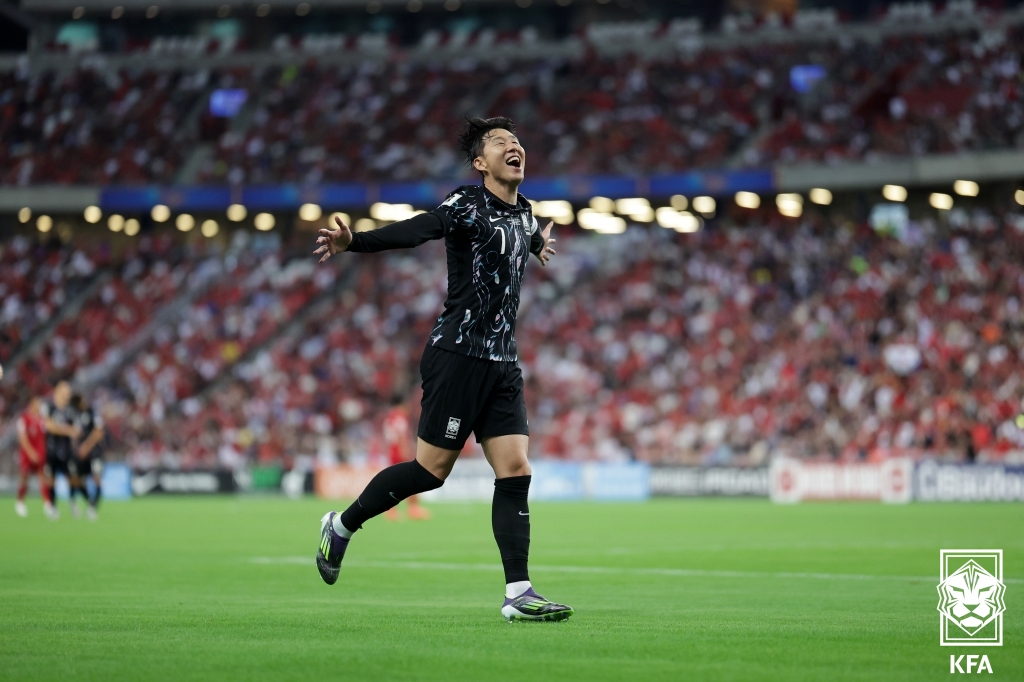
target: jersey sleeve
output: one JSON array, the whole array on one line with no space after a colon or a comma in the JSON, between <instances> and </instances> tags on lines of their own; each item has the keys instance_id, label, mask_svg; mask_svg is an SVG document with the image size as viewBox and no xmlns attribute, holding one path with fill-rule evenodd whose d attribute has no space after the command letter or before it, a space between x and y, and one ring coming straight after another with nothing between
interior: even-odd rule
<instances>
[{"instance_id":1,"label":"jersey sleeve","mask_svg":"<svg viewBox=\"0 0 1024 682\"><path fill-rule=\"evenodd\" d=\"M443 226L445 235L462 230L468 230L474 223L477 211L476 200L471 187L461 187L449 194L443 203L430 213L440 219Z\"/></svg>"},{"instance_id":2,"label":"jersey sleeve","mask_svg":"<svg viewBox=\"0 0 1024 682\"><path fill-rule=\"evenodd\" d=\"M544 239L541 233L538 222L535 216L532 217L533 223L533 230L531 235L530 252L535 255L540 255L544 245Z\"/></svg>"},{"instance_id":3,"label":"jersey sleeve","mask_svg":"<svg viewBox=\"0 0 1024 682\"><path fill-rule=\"evenodd\" d=\"M370 253L393 249L413 248L433 239L439 239L444 236L442 225L433 213L422 213L409 219L393 223L374 231L354 233L352 242L347 250L353 252Z\"/></svg>"},{"instance_id":4,"label":"jersey sleeve","mask_svg":"<svg viewBox=\"0 0 1024 682\"><path fill-rule=\"evenodd\" d=\"M40 415L44 420L51 417L51 405L47 402L43 402L40 407Z\"/></svg>"}]
</instances>

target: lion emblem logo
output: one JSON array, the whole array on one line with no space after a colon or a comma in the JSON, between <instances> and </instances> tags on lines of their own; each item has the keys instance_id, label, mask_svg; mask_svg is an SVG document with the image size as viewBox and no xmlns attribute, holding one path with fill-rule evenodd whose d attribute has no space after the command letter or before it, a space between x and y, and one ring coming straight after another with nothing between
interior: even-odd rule
<instances>
[{"instance_id":1,"label":"lion emblem logo","mask_svg":"<svg viewBox=\"0 0 1024 682\"><path fill-rule=\"evenodd\" d=\"M944 578L937 587L940 599L937 609L949 623L953 623L971 637L991 623L1005 611L1005 604L1004 600L1005 586L999 578L992 574L971 558Z\"/></svg>"}]
</instances>

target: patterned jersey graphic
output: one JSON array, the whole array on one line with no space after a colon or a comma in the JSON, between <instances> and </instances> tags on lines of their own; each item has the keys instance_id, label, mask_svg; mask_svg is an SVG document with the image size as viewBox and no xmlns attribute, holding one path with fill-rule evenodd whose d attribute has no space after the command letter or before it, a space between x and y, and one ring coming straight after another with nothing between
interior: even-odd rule
<instances>
[{"instance_id":1,"label":"patterned jersey graphic","mask_svg":"<svg viewBox=\"0 0 1024 682\"><path fill-rule=\"evenodd\" d=\"M431 345L465 355L497 361L517 361L514 333L525 267L530 253L540 253L543 242L529 202L520 195L516 206L508 205L480 186L463 186L451 193L442 205L433 211L443 222L448 262L448 295L443 312L430 335Z\"/></svg>"}]
</instances>

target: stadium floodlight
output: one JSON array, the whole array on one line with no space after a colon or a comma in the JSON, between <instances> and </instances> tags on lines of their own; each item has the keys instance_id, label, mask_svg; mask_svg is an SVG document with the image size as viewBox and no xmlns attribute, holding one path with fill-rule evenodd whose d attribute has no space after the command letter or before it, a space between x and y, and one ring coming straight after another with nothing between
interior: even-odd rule
<instances>
[{"instance_id":1,"label":"stadium floodlight","mask_svg":"<svg viewBox=\"0 0 1024 682\"><path fill-rule=\"evenodd\" d=\"M231 204L228 208L226 213L229 220L236 222L243 221L247 215L247 210L242 204Z\"/></svg>"},{"instance_id":2,"label":"stadium floodlight","mask_svg":"<svg viewBox=\"0 0 1024 682\"><path fill-rule=\"evenodd\" d=\"M627 215L631 216L638 215L644 215L650 211L650 202L644 198L625 198L615 201L615 212L621 215Z\"/></svg>"},{"instance_id":3,"label":"stadium floodlight","mask_svg":"<svg viewBox=\"0 0 1024 682\"><path fill-rule=\"evenodd\" d=\"M550 200L546 201L535 202L534 207L534 214L540 217L556 218L574 214L570 202L562 200Z\"/></svg>"},{"instance_id":4,"label":"stadium floodlight","mask_svg":"<svg viewBox=\"0 0 1024 682\"><path fill-rule=\"evenodd\" d=\"M653 222L655 219L655 212L653 208L649 206L645 208L637 210L630 214L629 217L635 221L642 222Z\"/></svg>"},{"instance_id":5,"label":"stadium floodlight","mask_svg":"<svg viewBox=\"0 0 1024 682\"><path fill-rule=\"evenodd\" d=\"M38 231L42 233L46 233L50 232L53 226L53 221L51 217L47 215L40 215L37 219L36 224Z\"/></svg>"},{"instance_id":6,"label":"stadium floodlight","mask_svg":"<svg viewBox=\"0 0 1024 682\"><path fill-rule=\"evenodd\" d=\"M692 204L694 210L702 214L707 215L714 214L716 209L716 202L711 196L698 196L693 199Z\"/></svg>"},{"instance_id":7,"label":"stadium floodlight","mask_svg":"<svg viewBox=\"0 0 1024 682\"><path fill-rule=\"evenodd\" d=\"M310 203L306 203L301 206L299 210L299 216L303 221L312 222L318 220L322 215L322 208L316 204Z\"/></svg>"},{"instance_id":8,"label":"stadium floodlight","mask_svg":"<svg viewBox=\"0 0 1024 682\"><path fill-rule=\"evenodd\" d=\"M107 225L110 231L117 233L122 231L125 226L125 221L124 217L118 214L113 214L108 218Z\"/></svg>"},{"instance_id":9,"label":"stadium floodlight","mask_svg":"<svg viewBox=\"0 0 1024 682\"><path fill-rule=\"evenodd\" d=\"M907 198L907 192L906 188L898 185L885 185L882 189L882 194L887 200L895 202L904 202Z\"/></svg>"},{"instance_id":10,"label":"stadium floodlight","mask_svg":"<svg viewBox=\"0 0 1024 682\"><path fill-rule=\"evenodd\" d=\"M258 213L254 219L254 225L258 231L267 231L273 229L276 223L274 216L272 214L263 212L265 213Z\"/></svg>"},{"instance_id":11,"label":"stadium floodlight","mask_svg":"<svg viewBox=\"0 0 1024 682\"><path fill-rule=\"evenodd\" d=\"M19 222L23 223L28 223L32 215L32 210L28 207L24 207L19 210L18 215Z\"/></svg>"},{"instance_id":12,"label":"stadium floodlight","mask_svg":"<svg viewBox=\"0 0 1024 682\"><path fill-rule=\"evenodd\" d=\"M195 220L192 215L183 213L176 218L175 223L177 229L182 232L188 232L194 228L195 224Z\"/></svg>"},{"instance_id":13,"label":"stadium floodlight","mask_svg":"<svg viewBox=\"0 0 1024 682\"><path fill-rule=\"evenodd\" d=\"M204 237L211 238L217 235L219 231L219 225L215 220L207 219L201 224L201 232Z\"/></svg>"},{"instance_id":14,"label":"stadium floodlight","mask_svg":"<svg viewBox=\"0 0 1024 682\"><path fill-rule=\"evenodd\" d=\"M90 205L84 209L84 218L88 223L95 224L101 220L102 216L102 211L98 206Z\"/></svg>"},{"instance_id":15,"label":"stadium floodlight","mask_svg":"<svg viewBox=\"0 0 1024 682\"><path fill-rule=\"evenodd\" d=\"M158 204L151 209L151 216L154 221L160 223L166 222L170 217L171 211L166 205Z\"/></svg>"},{"instance_id":16,"label":"stadium floodlight","mask_svg":"<svg viewBox=\"0 0 1024 682\"><path fill-rule=\"evenodd\" d=\"M953 186L955 193L962 196L975 197L979 195L980 188L977 182L966 180L957 180Z\"/></svg>"},{"instance_id":17,"label":"stadium floodlight","mask_svg":"<svg viewBox=\"0 0 1024 682\"><path fill-rule=\"evenodd\" d=\"M370 207L370 214L373 219L383 222L394 222L407 219L416 214L413 208L410 204L392 204L381 202L377 202Z\"/></svg>"},{"instance_id":18,"label":"stadium floodlight","mask_svg":"<svg viewBox=\"0 0 1024 682\"><path fill-rule=\"evenodd\" d=\"M677 211L676 209L668 207L662 207L656 210L656 218L659 225L665 228L674 230L681 233L691 233L699 231L700 227L700 219L687 211Z\"/></svg>"},{"instance_id":19,"label":"stadium floodlight","mask_svg":"<svg viewBox=\"0 0 1024 682\"><path fill-rule=\"evenodd\" d=\"M336 218L340 218L345 225L351 226L351 219L348 213L341 212L333 212L328 219L328 227L331 229L337 229L337 225Z\"/></svg>"},{"instance_id":20,"label":"stadium floodlight","mask_svg":"<svg viewBox=\"0 0 1024 682\"><path fill-rule=\"evenodd\" d=\"M736 204L742 208L751 209L756 209L760 207L760 197L755 193L747 191L736 192L735 199Z\"/></svg>"},{"instance_id":21,"label":"stadium floodlight","mask_svg":"<svg viewBox=\"0 0 1024 682\"><path fill-rule=\"evenodd\" d=\"M140 230L140 224L138 220L134 218L129 218L131 219L126 220L124 227L124 234L128 236L134 236L138 234Z\"/></svg>"},{"instance_id":22,"label":"stadium floodlight","mask_svg":"<svg viewBox=\"0 0 1024 682\"><path fill-rule=\"evenodd\" d=\"M365 232L377 229L377 225L376 221L370 218L362 218L357 220L353 226L353 230L356 232Z\"/></svg>"},{"instance_id":23,"label":"stadium floodlight","mask_svg":"<svg viewBox=\"0 0 1024 682\"><path fill-rule=\"evenodd\" d=\"M929 198L929 202L932 207L941 210L950 210L954 204L952 196L942 193L932 193Z\"/></svg>"},{"instance_id":24,"label":"stadium floodlight","mask_svg":"<svg viewBox=\"0 0 1024 682\"><path fill-rule=\"evenodd\" d=\"M788 217L797 218L802 215L803 207L803 196L793 193L784 193L778 195L776 199L776 204L778 209L781 214Z\"/></svg>"},{"instance_id":25,"label":"stadium floodlight","mask_svg":"<svg viewBox=\"0 0 1024 682\"><path fill-rule=\"evenodd\" d=\"M591 209L581 209L577 214L577 219L581 228L608 234L614 234L624 232L626 227L625 220L608 212L602 212Z\"/></svg>"},{"instance_id":26,"label":"stadium floodlight","mask_svg":"<svg viewBox=\"0 0 1024 682\"><path fill-rule=\"evenodd\" d=\"M670 198L670 206L675 209L681 211L685 210L689 208L689 203L686 197L678 194L674 195Z\"/></svg>"},{"instance_id":27,"label":"stadium floodlight","mask_svg":"<svg viewBox=\"0 0 1024 682\"><path fill-rule=\"evenodd\" d=\"M809 197L812 202L819 205L830 205L833 200L833 195L830 190L822 188L815 188L810 190Z\"/></svg>"},{"instance_id":28,"label":"stadium floodlight","mask_svg":"<svg viewBox=\"0 0 1024 682\"><path fill-rule=\"evenodd\" d=\"M575 219L575 214L571 211L568 213L563 215L551 217L551 220L555 223L559 225L569 225L573 223Z\"/></svg>"},{"instance_id":29,"label":"stadium floodlight","mask_svg":"<svg viewBox=\"0 0 1024 682\"><path fill-rule=\"evenodd\" d=\"M609 198L599 196L595 196L590 200L589 205L592 210L599 213L612 213L615 209L615 203Z\"/></svg>"},{"instance_id":30,"label":"stadium floodlight","mask_svg":"<svg viewBox=\"0 0 1024 682\"><path fill-rule=\"evenodd\" d=\"M1024 189L1016 189L1014 196L1015 201L1020 205L1024 206Z\"/></svg>"}]
</instances>

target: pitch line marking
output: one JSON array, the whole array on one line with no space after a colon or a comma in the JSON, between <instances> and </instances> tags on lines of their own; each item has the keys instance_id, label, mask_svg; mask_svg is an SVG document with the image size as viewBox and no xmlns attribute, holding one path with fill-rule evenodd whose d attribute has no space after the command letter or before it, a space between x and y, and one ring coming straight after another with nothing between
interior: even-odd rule
<instances>
[{"instance_id":1,"label":"pitch line marking","mask_svg":"<svg viewBox=\"0 0 1024 682\"><path fill-rule=\"evenodd\" d=\"M641 575L679 577L739 578L743 579L760 578L841 580L866 581L887 580L908 581L933 581L934 576L878 575L864 574L842 574L803 572L755 572L715 570L659 568L641 568L582 566L552 566L531 564L530 570L560 573ZM351 561L344 564L353 568L369 568L429 570L501 571L501 564L428 562L410 561ZM288 556L284 557L252 557L251 563L265 565L313 565L314 557ZM1005 579L1004 583L1023 584L1023 579Z\"/></svg>"}]
</instances>

